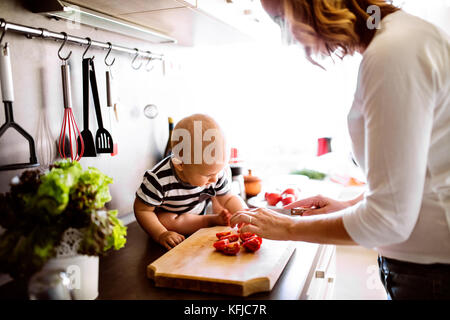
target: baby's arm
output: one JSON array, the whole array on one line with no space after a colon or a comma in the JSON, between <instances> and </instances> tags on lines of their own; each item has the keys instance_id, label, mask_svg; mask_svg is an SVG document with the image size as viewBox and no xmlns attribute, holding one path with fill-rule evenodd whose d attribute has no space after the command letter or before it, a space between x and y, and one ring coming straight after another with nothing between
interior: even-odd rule
<instances>
[{"instance_id":1,"label":"baby's arm","mask_svg":"<svg viewBox=\"0 0 450 320\"><path fill-rule=\"evenodd\" d=\"M178 244L184 240L184 236L173 231L169 231L159 220L154 211L154 207L146 204L137 198L136 197L134 204L134 211L136 219L140 225L154 240L162 245L168 249L170 249Z\"/></svg>"},{"instance_id":2,"label":"baby's arm","mask_svg":"<svg viewBox=\"0 0 450 320\"><path fill-rule=\"evenodd\" d=\"M191 234L202 228L214 226L219 225L227 225L227 221L223 220L221 216L217 214L205 215L199 215L186 213L182 214L179 214L164 212L157 215L159 220L168 230L172 230L182 234L187 235Z\"/></svg>"},{"instance_id":3,"label":"baby's arm","mask_svg":"<svg viewBox=\"0 0 450 320\"><path fill-rule=\"evenodd\" d=\"M242 198L229 192L223 195L216 196L216 198L220 205L226 209L232 214L236 213L236 212L248 207Z\"/></svg>"}]
</instances>

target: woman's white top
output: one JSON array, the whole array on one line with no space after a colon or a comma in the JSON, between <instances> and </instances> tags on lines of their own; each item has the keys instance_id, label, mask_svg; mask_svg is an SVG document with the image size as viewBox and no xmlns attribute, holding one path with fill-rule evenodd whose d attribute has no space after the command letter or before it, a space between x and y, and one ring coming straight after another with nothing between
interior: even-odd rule
<instances>
[{"instance_id":1,"label":"woman's white top","mask_svg":"<svg viewBox=\"0 0 450 320\"><path fill-rule=\"evenodd\" d=\"M355 158L365 173L368 181L368 190L363 201L344 210L343 222L346 230L354 241L365 247L374 248L383 256L400 260L425 264L434 263L450 263L450 40L448 34L428 22L399 10L381 20L381 27L364 53L359 71L358 82L353 105L348 116L348 124Z\"/></svg>"}]
</instances>

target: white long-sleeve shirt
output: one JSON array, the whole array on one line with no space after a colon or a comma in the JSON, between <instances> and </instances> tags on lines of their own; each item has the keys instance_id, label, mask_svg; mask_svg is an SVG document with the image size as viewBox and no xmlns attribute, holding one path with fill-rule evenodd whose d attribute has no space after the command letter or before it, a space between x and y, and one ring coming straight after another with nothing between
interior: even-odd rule
<instances>
[{"instance_id":1,"label":"white long-sleeve shirt","mask_svg":"<svg viewBox=\"0 0 450 320\"><path fill-rule=\"evenodd\" d=\"M368 187L364 200L344 210L343 224L351 238L364 247L375 248L382 256L417 263L450 263L450 40L448 34L420 18L398 11L384 18L372 41L364 53L359 72L354 102L348 116L348 125L356 160L366 174Z\"/></svg>"}]
</instances>

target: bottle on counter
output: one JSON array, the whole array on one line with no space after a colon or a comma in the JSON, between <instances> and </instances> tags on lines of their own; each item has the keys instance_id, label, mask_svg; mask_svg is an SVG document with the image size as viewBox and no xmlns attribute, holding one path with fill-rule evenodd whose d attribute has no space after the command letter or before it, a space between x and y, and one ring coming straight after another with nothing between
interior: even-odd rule
<instances>
[{"instance_id":1,"label":"bottle on counter","mask_svg":"<svg viewBox=\"0 0 450 320\"><path fill-rule=\"evenodd\" d=\"M230 163L229 161L232 177L232 184L231 188L233 193L240 196L246 202L246 196L244 180L244 176L243 174L244 170L242 162L238 157L238 150L235 148L231 148L231 152Z\"/></svg>"},{"instance_id":2,"label":"bottle on counter","mask_svg":"<svg viewBox=\"0 0 450 320\"><path fill-rule=\"evenodd\" d=\"M169 134L168 139L164 153L164 155L163 157L165 158L171 154L172 152L171 140L172 136L173 129L174 127L173 120L170 116L168 119L169 129Z\"/></svg>"}]
</instances>

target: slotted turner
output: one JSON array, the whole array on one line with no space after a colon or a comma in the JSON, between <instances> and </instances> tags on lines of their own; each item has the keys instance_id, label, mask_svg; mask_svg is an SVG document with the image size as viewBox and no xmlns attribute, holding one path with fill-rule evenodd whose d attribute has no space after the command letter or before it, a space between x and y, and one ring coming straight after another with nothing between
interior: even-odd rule
<instances>
[{"instance_id":1,"label":"slotted turner","mask_svg":"<svg viewBox=\"0 0 450 320\"><path fill-rule=\"evenodd\" d=\"M89 72L90 62L91 58L84 58L82 62L83 90L83 116L84 128L81 132L81 136L84 142L84 152L83 157L96 157L97 153L96 152L96 148L93 136L89 128ZM79 136L78 140L79 150L81 145L81 140Z\"/></svg>"},{"instance_id":2,"label":"slotted turner","mask_svg":"<svg viewBox=\"0 0 450 320\"><path fill-rule=\"evenodd\" d=\"M100 103L97 84L95 72L94 62L91 58L90 63L91 67L90 74L91 85L96 114L98 126L98 131L97 129L95 140L97 153L113 153L113 140L111 134L104 128L102 118Z\"/></svg>"}]
</instances>

